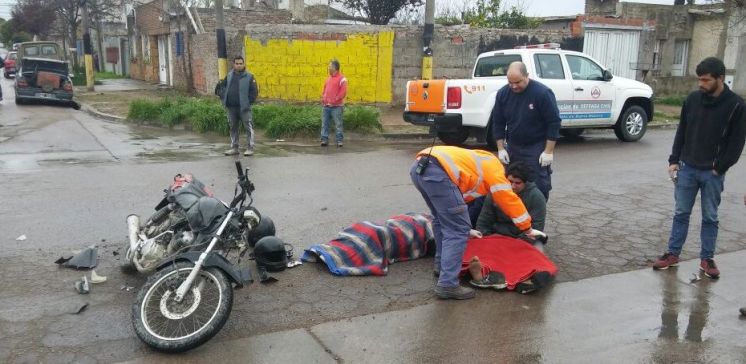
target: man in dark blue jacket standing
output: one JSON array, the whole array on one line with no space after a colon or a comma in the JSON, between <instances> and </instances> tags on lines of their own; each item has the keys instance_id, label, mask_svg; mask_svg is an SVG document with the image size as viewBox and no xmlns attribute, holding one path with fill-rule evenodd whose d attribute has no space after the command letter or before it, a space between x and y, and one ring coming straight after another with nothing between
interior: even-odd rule
<instances>
[{"instance_id":1,"label":"man in dark blue jacket standing","mask_svg":"<svg viewBox=\"0 0 746 364\"><path fill-rule=\"evenodd\" d=\"M700 62L696 68L699 90L690 93L682 106L680 120L675 136L669 162L668 172L674 183L675 212L667 251L653 265L653 269L665 269L678 264L681 251L686 239L689 225L690 215L698 192L700 193L702 210L700 264L700 269L707 277L718 278L720 273L713 259L716 247L716 241L719 228L718 210L724 185L724 178L728 169L737 162L743 149L746 136L746 114L744 100L730 90L724 82L725 74L725 66L720 59L709 57Z\"/></svg>"},{"instance_id":2,"label":"man in dark blue jacket standing","mask_svg":"<svg viewBox=\"0 0 746 364\"><path fill-rule=\"evenodd\" d=\"M498 91L492 114L492 120L493 134L496 138L499 159L506 165L512 161L523 161L533 170L537 186L547 200L551 189L551 165L553 161L553 153L556 141L559 136L561 121L555 96L551 89L536 80L529 80L526 65L521 62L514 62L509 66L507 74L508 84Z\"/></svg>"},{"instance_id":3,"label":"man in dark blue jacket standing","mask_svg":"<svg viewBox=\"0 0 746 364\"><path fill-rule=\"evenodd\" d=\"M233 59L233 71L229 73L226 78L226 86L220 96L227 113L230 126L231 148L224 153L226 155L235 155L239 154L239 127L242 122L248 134L247 148L244 155L249 156L254 154L254 134L253 127L252 104L254 104L258 95L258 89L256 81L253 75L245 70L245 63L243 57L238 56Z\"/></svg>"}]
</instances>

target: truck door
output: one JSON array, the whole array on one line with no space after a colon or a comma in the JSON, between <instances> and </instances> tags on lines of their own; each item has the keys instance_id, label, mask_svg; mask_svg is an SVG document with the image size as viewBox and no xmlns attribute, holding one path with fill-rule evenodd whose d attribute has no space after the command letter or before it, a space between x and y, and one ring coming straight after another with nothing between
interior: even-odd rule
<instances>
[{"instance_id":1,"label":"truck door","mask_svg":"<svg viewBox=\"0 0 746 364\"><path fill-rule=\"evenodd\" d=\"M573 92L574 98L570 118L574 125L610 125L614 123L612 119L613 102L615 98L615 90L610 82L604 81L603 72L603 68L589 58L578 55L570 54L566 54L567 63L571 72Z\"/></svg>"},{"instance_id":2,"label":"truck door","mask_svg":"<svg viewBox=\"0 0 746 364\"><path fill-rule=\"evenodd\" d=\"M574 95L573 86L569 73L563 63L560 54L556 53L534 53L533 60L535 73L534 77L553 91L555 95L562 120L562 127L572 126L574 121L571 117Z\"/></svg>"}]
</instances>

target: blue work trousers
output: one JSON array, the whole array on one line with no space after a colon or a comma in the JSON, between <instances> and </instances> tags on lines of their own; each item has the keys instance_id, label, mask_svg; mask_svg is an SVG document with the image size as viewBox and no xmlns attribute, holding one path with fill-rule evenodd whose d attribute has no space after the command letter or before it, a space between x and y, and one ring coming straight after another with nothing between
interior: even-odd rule
<instances>
[{"instance_id":1,"label":"blue work trousers","mask_svg":"<svg viewBox=\"0 0 746 364\"><path fill-rule=\"evenodd\" d=\"M691 212L698 192L700 191L702 216L700 234L701 244L700 259L713 259L716 246L716 241L718 233L718 208L721 201L721 193L724 187L724 175L714 175L711 169L698 169L690 166L681 161L674 193L675 199L675 211L669 243L669 252L678 256L681 251L687 237Z\"/></svg>"},{"instance_id":2,"label":"blue work trousers","mask_svg":"<svg viewBox=\"0 0 746 364\"><path fill-rule=\"evenodd\" d=\"M422 174L416 174L417 162L411 167L410 174L413 183L422 195L433 216L433 228L436 246L435 259L435 269L440 271L437 285L443 287L453 287L459 285L459 276L468 237L471 226L467 206L460 191L436 160L432 158Z\"/></svg>"}]
</instances>

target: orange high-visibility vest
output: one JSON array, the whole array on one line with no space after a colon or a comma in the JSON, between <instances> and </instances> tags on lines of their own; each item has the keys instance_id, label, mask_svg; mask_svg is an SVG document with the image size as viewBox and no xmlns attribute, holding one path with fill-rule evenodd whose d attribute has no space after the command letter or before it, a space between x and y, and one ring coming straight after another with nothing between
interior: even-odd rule
<instances>
[{"instance_id":1,"label":"orange high-visibility vest","mask_svg":"<svg viewBox=\"0 0 746 364\"><path fill-rule=\"evenodd\" d=\"M491 193L495 204L507 215L520 230L526 230L531 228L531 218L520 198L513 191L511 185L505 174L504 167L497 157L489 152L481 150L472 150L450 146L436 146L431 148L427 148L417 153L417 158L424 158L430 153L440 164L449 176L451 181L458 187L462 194L465 202L468 203L481 196Z\"/></svg>"}]
</instances>

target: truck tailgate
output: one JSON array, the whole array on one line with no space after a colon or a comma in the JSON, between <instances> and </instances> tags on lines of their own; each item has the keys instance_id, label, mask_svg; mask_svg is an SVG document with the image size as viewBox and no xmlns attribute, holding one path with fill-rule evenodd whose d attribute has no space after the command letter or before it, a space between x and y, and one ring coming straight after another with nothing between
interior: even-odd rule
<instances>
[{"instance_id":1,"label":"truck tailgate","mask_svg":"<svg viewBox=\"0 0 746 364\"><path fill-rule=\"evenodd\" d=\"M407 104L405 110L411 112L440 113L445 112L446 106L446 91L445 93L446 80L415 80L407 82Z\"/></svg>"}]
</instances>

